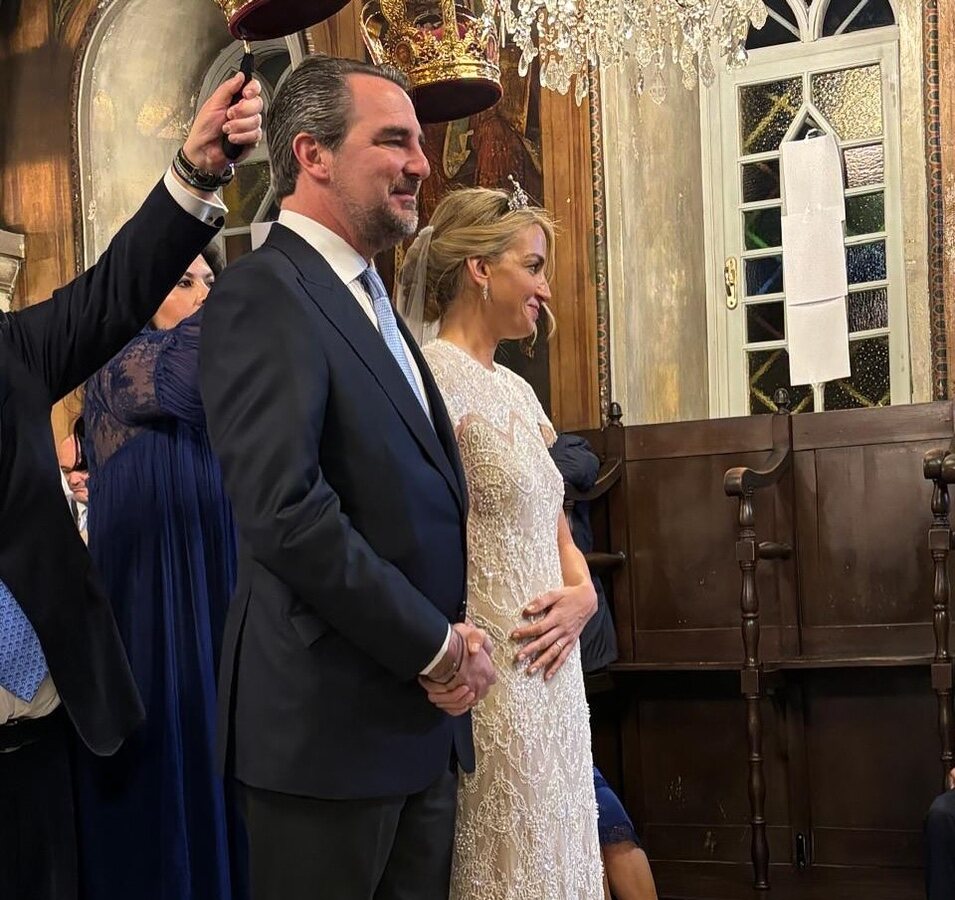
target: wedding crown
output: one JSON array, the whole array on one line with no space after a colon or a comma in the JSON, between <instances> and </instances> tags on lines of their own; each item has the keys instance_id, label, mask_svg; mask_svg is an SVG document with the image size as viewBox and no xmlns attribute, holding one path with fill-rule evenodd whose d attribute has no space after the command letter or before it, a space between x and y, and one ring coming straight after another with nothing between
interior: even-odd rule
<instances>
[{"instance_id":1,"label":"wedding crown","mask_svg":"<svg viewBox=\"0 0 955 900\"><path fill-rule=\"evenodd\" d=\"M423 123L443 122L467 117L493 106L502 96L498 36L492 19L486 15L477 15L468 8L450 0L369 0L362 9L361 26L364 41L372 59L377 65L388 64L402 71L411 83L411 94L419 120Z\"/></svg>"},{"instance_id":2,"label":"wedding crown","mask_svg":"<svg viewBox=\"0 0 955 900\"><path fill-rule=\"evenodd\" d=\"M508 179L514 187L508 199L507 204L509 210L512 211L529 208L530 202L530 198L513 175L508 175Z\"/></svg>"},{"instance_id":3,"label":"wedding crown","mask_svg":"<svg viewBox=\"0 0 955 900\"><path fill-rule=\"evenodd\" d=\"M330 17L346 5L349 0L212 0L224 14L231 34L239 40L265 40L284 37L307 28Z\"/></svg>"}]
</instances>

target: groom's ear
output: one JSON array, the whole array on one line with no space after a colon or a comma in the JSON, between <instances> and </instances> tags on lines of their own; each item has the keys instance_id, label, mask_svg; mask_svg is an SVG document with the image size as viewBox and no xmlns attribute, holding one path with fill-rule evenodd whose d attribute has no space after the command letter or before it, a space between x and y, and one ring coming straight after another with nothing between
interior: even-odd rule
<instances>
[{"instance_id":1,"label":"groom's ear","mask_svg":"<svg viewBox=\"0 0 955 900\"><path fill-rule=\"evenodd\" d=\"M301 170L305 172L316 180L325 182L329 181L332 152L317 140L314 136L302 131L294 137L292 144L292 150Z\"/></svg>"}]
</instances>

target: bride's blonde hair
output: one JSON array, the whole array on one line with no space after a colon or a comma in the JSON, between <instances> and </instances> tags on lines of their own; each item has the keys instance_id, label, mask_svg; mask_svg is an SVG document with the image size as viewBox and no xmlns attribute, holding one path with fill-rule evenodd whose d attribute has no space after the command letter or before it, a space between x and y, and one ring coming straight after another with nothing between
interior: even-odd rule
<instances>
[{"instance_id":1,"label":"bride's blonde hair","mask_svg":"<svg viewBox=\"0 0 955 900\"><path fill-rule=\"evenodd\" d=\"M546 244L545 276L552 275L555 226L550 214L542 208L529 206L511 210L508 205L511 195L503 191L484 188L463 188L451 192L440 201L429 221L432 229L423 285L418 285L424 296L424 322L431 323L440 320L463 288L467 258L480 258L495 262L508 249L519 233L529 226L536 225L542 229ZM415 286L410 283L416 276L422 242L417 241L408 249L399 274L399 282L406 295L410 295ZM547 303L541 305L548 322L548 338L554 333L555 321Z\"/></svg>"}]
</instances>

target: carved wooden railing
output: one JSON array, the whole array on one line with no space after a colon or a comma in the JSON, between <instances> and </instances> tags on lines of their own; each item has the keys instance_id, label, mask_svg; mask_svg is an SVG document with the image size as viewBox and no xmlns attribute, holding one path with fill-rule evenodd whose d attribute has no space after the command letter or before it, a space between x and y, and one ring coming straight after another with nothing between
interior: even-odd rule
<instances>
[{"instance_id":1,"label":"carved wooden railing","mask_svg":"<svg viewBox=\"0 0 955 900\"><path fill-rule=\"evenodd\" d=\"M620 479L622 471L622 461L618 458L610 458L601 463L594 485L588 491L580 491L569 485L565 485L564 509L568 516L577 502L593 502L605 495ZM585 559L592 574L596 575L613 570L622 565L626 558L622 551L612 553L593 551L585 554Z\"/></svg>"},{"instance_id":2,"label":"carved wooden railing","mask_svg":"<svg viewBox=\"0 0 955 900\"><path fill-rule=\"evenodd\" d=\"M935 652L931 668L931 682L937 696L938 714L938 731L940 740L943 790L948 787L947 776L953 766L952 713L953 666L949 648L951 587L948 568L949 555L955 541L951 528L950 513L949 484L955 483L955 440L949 448L933 450L926 453L923 459L923 475L934 484L931 505L934 520L929 530L929 549L934 563L933 609L933 625L935 641Z\"/></svg>"},{"instance_id":3,"label":"carved wooden railing","mask_svg":"<svg viewBox=\"0 0 955 900\"><path fill-rule=\"evenodd\" d=\"M566 483L563 506L568 517L577 502L592 502L602 497L620 481L623 470L622 458L615 456L606 459L602 462L594 483L588 491L580 491ZM613 552L604 552L597 551L585 553L585 559L592 574L597 575L615 570L626 561L626 554L621 551ZM619 404L612 402L609 417L609 427L620 427L622 414Z\"/></svg>"},{"instance_id":4,"label":"carved wooden railing","mask_svg":"<svg viewBox=\"0 0 955 900\"><path fill-rule=\"evenodd\" d=\"M773 449L763 469L740 467L729 469L724 476L724 490L727 495L739 499L736 557L741 571L742 581L740 600L742 637L744 653L740 685L746 708L746 725L748 749L748 789L751 813L751 852L754 874L754 887L758 890L769 890L769 853L765 815L765 781L762 746L763 728L761 706L763 694L763 669L759 651L760 635L760 611L756 572L759 561L789 559L793 550L789 544L757 540L754 498L755 492L778 484L791 465L792 459L788 396L780 396L774 398L781 411L773 421Z\"/></svg>"}]
</instances>

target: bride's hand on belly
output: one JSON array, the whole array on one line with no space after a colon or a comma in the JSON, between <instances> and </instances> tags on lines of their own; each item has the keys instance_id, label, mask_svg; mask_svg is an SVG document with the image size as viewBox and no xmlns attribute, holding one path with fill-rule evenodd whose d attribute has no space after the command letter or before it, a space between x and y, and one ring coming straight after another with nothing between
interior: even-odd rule
<instances>
[{"instance_id":1,"label":"bride's hand on belly","mask_svg":"<svg viewBox=\"0 0 955 900\"><path fill-rule=\"evenodd\" d=\"M537 621L521 627L512 632L511 639L516 642L530 641L516 653L515 661L532 660L527 669L527 675L533 675L543 668L545 681L551 679L565 662L585 625L596 610L597 600L593 584L588 578L585 582L551 591L541 595L525 608L522 615L532 617L546 611L545 615Z\"/></svg>"}]
</instances>

